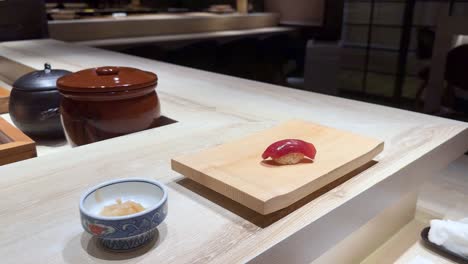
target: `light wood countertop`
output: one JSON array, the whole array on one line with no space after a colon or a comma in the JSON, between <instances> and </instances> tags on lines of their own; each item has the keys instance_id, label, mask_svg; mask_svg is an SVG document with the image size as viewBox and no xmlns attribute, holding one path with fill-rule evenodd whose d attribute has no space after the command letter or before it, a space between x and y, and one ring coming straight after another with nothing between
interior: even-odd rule
<instances>
[{"instance_id":1,"label":"light wood countertop","mask_svg":"<svg viewBox=\"0 0 468 264\"><path fill-rule=\"evenodd\" d=\"M275 34L290 34L297 31L297 29L290 27L265 27L261 28L238 30L227 30L211 32L192 33L184 34L176 34L126 38L121 38L103 39L83 41L74 42L81 45L104 48L109 47L113 49L131 46L134 47L138 45L173 43L176 42L184 42L206 40L210 39L223 40L228 40L246 37L252 37L267 36Z\"/></svg>"},{"instance_id":2,"label":"light wood countertop","mask_svg":"<svg viewBox=\"0 0 468 264\"><path fill-rule=\"evenodd\" d=\"M287 257L289 263L300 263L306 260L312 260L408 193L413 191L438 171L463 154L468 148L468 124L441 118L375 105L225 76L97 49L50 40L0 43L1 56L39 70L46 61L59 68L75 71L90 67L109 65L129 66L156 72L159 76L158 90L164 115L179 121L175 124L60 152L21 162L0 167L0 209L0 223L4 228L0 234L0 257L3 263L105 263L117 260L121 263L209 263L265 262L267 258L277 260L269 263L279 263ZM263 228L255 225L258 215L183 177L170 169L170 158L189 153L258 131L289 119L303 119L385 140L385 151L377 157L378 163L339 186L313 200L269 226ZM131 254L115 254L100 250L81 228L78 209L79 196L86 189L102 181L126 177L138 177L158 179L169 186L169 216L159 228L159 238L151 250L144 248ZM0 63L0 71L7 80L13 76L4 76L9 63Z\"/></svg>"},{"instance_id":3,"label":"light wood countertop","mask_svg":"<svg viewBox=\"0 0 468 264\"><path fill-rule=\"evenodd\" d=\"M279 15L275 13L226 14L198 13L194 12L192 13L168 14L161 13L157 14L135 15L114 18L112 17L96 18L56 21L50 21L48 25L50 37L54 39L73 42L80 41L88 41L102 39L127 38L165 36L177 34L186 34L203 33L236 30L245 30L272 27L276 27L279 23Z\"/></svg>"},{"instance_id":4,"label":"light wood countertop","mask_svg":"<svg viewBox=\"0 0 468 264\"><path fill-rule=\"evenodd\" d=\"M468 177L467 173L468 165L468 156L464 155L452 163L444 170L438 173L442 176L427 183L423 186L418 198L417 208L415 218L404 226L387 241L369 255L361 264L371 264L376 263L383 264L387 263L416 264L447 264L457 263L452 260L438 254L425 246L421 238L421 232L425 227L430 226L430 220L435 219L445 219L458 220L468 217L468 204L465 203L468 199Z\"/></svg>"},{"instance_id":5,"label":"light wood countertop","mask_svg":"<svg viewBox=\"0 0 468 264\"><path fill-rule=\"evenodd\" d=\"M219 14L206 12L193 12L171 13L163 13L145 14L134 14L126 16L120 17L114 17L110 15L106 16L91 17L87 18L67 20L54 20L47 22L50 24L73 24L82 23L97 22L95 23L103 22L120 21L143 20L145 21L150 20L156 20L173 19L177 20L182 19L192 19L202 17L214 18L233 17L242 17L244 18L250 16L268 16L274 13L252 13L248 14L232 13Z\"/></svg>"},{"instance_id":6,"label":"light wood countertop","mask_svg":"<svg viewBox=\"0 0 468 264\"><path fill-rule=\"evenodd\" d=\"M407 224L399 230L396 234L364 260L361 264L373 264L377 263L382 264L389 264L393 263L402 264L418 264L422 263L427 264L455 264L456 262L450 260L426 248L421 240L421 232L428 224L415 219Z\"/></svg>"}]
</instances>

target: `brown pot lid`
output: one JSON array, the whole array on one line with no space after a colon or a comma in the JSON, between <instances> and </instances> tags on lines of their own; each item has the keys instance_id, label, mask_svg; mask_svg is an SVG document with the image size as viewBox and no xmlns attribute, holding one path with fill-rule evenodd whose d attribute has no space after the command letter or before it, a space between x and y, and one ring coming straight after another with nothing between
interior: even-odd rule
<instances>
[{"instance_id":1,"label":"brown pot lid","mask_svg":"<svg viewBox=\"0 0 468 264\"><path fill-rule=\"evenodd\" d=\"M106 92L132 90L146 87L157 84L158 79L156 74L129 67L103 66L103 67L95 68L83 70L63 77L57 80L57 86L60 91L71 92Z\"/></svg>"}]
</instances>

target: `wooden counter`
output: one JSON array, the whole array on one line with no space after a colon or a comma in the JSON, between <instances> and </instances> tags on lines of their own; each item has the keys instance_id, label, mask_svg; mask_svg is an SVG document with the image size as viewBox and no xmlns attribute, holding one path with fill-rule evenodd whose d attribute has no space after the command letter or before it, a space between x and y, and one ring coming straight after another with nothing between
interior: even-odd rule
<instances>
[{"instance_id":1,"label":"wooden counter","mask_svg":"<svg viewBox=\"0 0 468 264\"><path fill-rule=\"evenodd\" d=\"M126 17L112 18L114 17L102 18L79 19L77 20L50 21L48 25L50 37L54 39L73 42L78 41L87 41L103 39L148 37L163 36L182 34L205 33L213 32L237 30L245 30L272 27L278 26L279 20L279 15L274 13L228 14L194 13L168 14L160 13L162 14L134 15Z\"/></svg>"},{"instance_id":2,"label":"wooden counter","mask_svg":"<svg viewBox=\"0 0 468 264\"><path fill-rule=\"evenodd\" d=\"M238 30L227 30L211 32L180 34L161 35L141 37L121 38L103 39L84 41L78 41L73 43L87 46L96 47L114 50L118 50L141 45L143 46L149 44L159 44L182 43L187 44L187 43L205 40L218 40L229 41L242 38L251 37L265 37L277 34L290 34L297 31L297 29L290 27L266 27L261 28Z\"/></svg>"},{"instance_id":3,"label":"wooden counter","mask_svg":"<svg viewBox=\"0 0 468 264\"><path fill-rule=\"evenodd\" d=\"M45 60L58 68L74 71L90 67L109 65L130 66L157 72L159 76L158 90L164 115L179 121L175 124L56 153L34 159L0 167L0 224L4 227L0 235L0 256L2 263L103 263L119 261L119 263L240 263L250 261L254 263L297 263L310 262L367 222L411 193L435 173L468 150L468 124L426 115L370 104L275 86L206 72L97 49L49 40L0 43L0 55L33 68L41 69ZM267 227L255 225L260 216L191 181L170 170L170 158L192 152L252 133L292 118L299 118L385 140L385 151L377 157L378 163L339 186L327 192ZM130 254L118 254L102 251L83 231L79 221L78 200L84 190L102 181L125 177L140 177L158 179L169 186L169 216L159 228L159 238L155 244Z\"/></svg>"},{"instance_id":4,"label":"wooden counter","mask_svg":"<svg viewBox=\"0 0 468 264\"><path fill-rule=\"evenodd\" d=\"M407 264L451 264L456 262L428 248L421 238L421 232L425 227L430 226L430 219L446 219L457 220L467 217L468 209L468 182L466 172L468 168L468 156L464 155L452 163L445 169L437 173L438 177L425 184L421 187L421 191L417 196L417 207L414 201L416 195L410 196L395 207L388 209L339 243L312 263L317 264L343 263L380 264L392 264L396 263Z\"/></svg>"}]
</instances>

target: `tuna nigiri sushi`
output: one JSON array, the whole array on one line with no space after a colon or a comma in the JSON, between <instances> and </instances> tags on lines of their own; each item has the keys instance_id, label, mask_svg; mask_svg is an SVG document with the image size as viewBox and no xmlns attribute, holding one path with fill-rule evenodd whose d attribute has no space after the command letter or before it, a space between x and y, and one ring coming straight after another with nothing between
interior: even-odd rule
<instances>
[{"instance_id":1,"label":"tuna nigiri sushi","mask_svg":"<svg viewBox=\"0 0 468 264\"><path fill-rule=\"evenodd\" d=\"M311 143L296 139L284 139L276 142L272 144L266 149L262 155L263 160L270 158L277 163L283 165L290 165L298 163L306 157L312 160L315 158L317 152L315 146Z\"/></svg>"}]
</instances>

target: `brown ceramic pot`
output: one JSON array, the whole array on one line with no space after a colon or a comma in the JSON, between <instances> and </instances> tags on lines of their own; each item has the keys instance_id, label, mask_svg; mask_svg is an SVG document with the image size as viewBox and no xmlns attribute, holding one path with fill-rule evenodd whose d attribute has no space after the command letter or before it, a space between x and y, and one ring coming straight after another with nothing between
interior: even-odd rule
<instances>
[{"instance_id":1,"label":"brown ceramic pot","mask_svg":"<svg viewBox=\"0 0 468 264\"><path fill-rule=\"evenodd\" d=\"M61 78L57 82L58 89L63 96L61 104L61 118L67 139L72 145L77 146L83 145L144 130L154 126L155 121L160 115L160 103L155 89L157 85L157 75L153 73L139 70L134 68L105 66L98 68L83 70Z\"/></svg>"}]
</instances>

